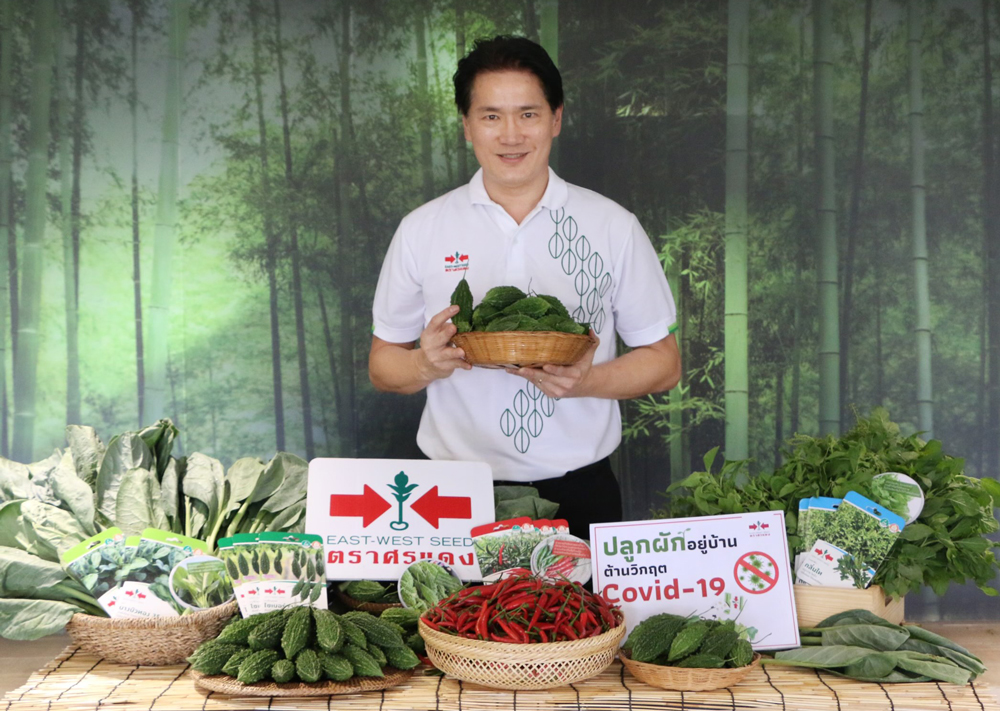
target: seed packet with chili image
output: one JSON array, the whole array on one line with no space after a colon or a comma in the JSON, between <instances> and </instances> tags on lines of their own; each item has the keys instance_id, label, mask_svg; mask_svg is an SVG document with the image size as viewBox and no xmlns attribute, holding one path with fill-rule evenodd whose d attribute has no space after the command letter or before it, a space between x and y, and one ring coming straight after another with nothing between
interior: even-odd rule
<instances>
[{"instance_id":1,"label":"seed packet with chili image","mask_svg":"<svg viewBox=\"0 0 1000 711\"><path fill-rule=\"evenodd\" d=\"M484 583L497 581L507 572L516 568L530 568L531 553L543 536L537 532L531 517L519 517L472 528L473 548ZM526 528L531 530L527 531L521 532Z\"/></svg>"}]
</instances>

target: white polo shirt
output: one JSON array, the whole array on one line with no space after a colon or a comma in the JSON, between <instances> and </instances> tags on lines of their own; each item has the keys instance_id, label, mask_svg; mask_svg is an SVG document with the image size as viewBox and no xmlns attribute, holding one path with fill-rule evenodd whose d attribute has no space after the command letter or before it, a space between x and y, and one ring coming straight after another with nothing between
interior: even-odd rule
<instances>
[{"instance_id":1,"label":"white polo shirt","mask_svg":"<svg viewBox=\"0 0 1000 711\"><path fill-rule=\"evenodd\" d=\"M649 345L668 336L677 320L674 301L656 252L635 216L614 202L594 192L566 183L550 169L548 186L537 207L519 224L486 194L481 169L470 182L418 208L403 218L385 257L373 303L374 335L392 344L417 341L430 318L448 306L452 292L463 276L467 279L476 306L490 288L504 284L558 297L578 321L589 322L601 338L593 363L611 361L616 355L615 331L629 347ZM416 444L431 459L485 461L491 466L495 480L528 481L552 478L600 460L611 453L622 439L618 401L594 398L551 399L521 377L494 369L474 368L430 383Z\"/></svg>"}]
</instances>

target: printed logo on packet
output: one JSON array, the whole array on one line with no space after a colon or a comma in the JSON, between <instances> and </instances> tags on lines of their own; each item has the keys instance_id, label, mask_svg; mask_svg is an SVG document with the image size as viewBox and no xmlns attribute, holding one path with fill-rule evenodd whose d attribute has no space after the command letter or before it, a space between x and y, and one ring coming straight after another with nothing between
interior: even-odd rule
<instances>
[{"instance_id":1,"label":"printed logo on packet","mask_svg":"<svg viewBox=\"0 0 1000 711\"><path fill-rule=\"evenodd\" d=\"M467 271L469 267L469 255L461 253L456 251L453 255L446 256L444 259L445 263L445 273Z\"/></svg>"}]
</instances>

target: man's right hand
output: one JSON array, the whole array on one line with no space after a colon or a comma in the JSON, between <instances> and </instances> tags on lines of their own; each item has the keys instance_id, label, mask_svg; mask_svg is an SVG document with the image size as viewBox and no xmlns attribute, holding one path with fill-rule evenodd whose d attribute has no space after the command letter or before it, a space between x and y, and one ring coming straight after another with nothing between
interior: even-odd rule
<instances>
[{"instance_id":1,"label":"man's right hand","mask_svg":"<svg viewBox=\"0 0 1000 711\"><path fill-rule=\"evenodd\" d=\"M432 318L422 333L419 342L421 348L416 348L416 342L392 343L373 336L369 360L369 376L373 385L380 391L410 394L418 392L435 380L449 377L456 369L470 370L472 366L464 360L464 350L448 345L457 328L447 320L459 312L458 306L449 306Z\"/></svg>"},{"instance_id":2,"label":"man's right hand","mask_svg":"<svg viewBox=\"0 0 1000 711\"><path fill-rule=\"evenodd\" d=\"M450 341L457 331L457 327L448 320L459 313L459 307L453 304L432 317L420 338L420 348L416 350L417 365L422 377L429 382L435 380L448 377L458 368L469 370L473 367L464 360L464 351L460 348L451 346Z\"/></svg>"}]
</instances>

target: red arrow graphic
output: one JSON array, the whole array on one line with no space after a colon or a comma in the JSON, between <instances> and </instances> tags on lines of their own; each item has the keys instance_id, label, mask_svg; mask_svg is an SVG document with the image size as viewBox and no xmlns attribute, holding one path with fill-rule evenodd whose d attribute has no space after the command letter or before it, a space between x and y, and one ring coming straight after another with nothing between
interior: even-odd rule
<instances>
[{"instance_id":1,"label":"red arrow graphic","mask_svg":"<svg viewBox=\"0 0 1000 711\"><path fill-rule=\"evenodd\" d=\"M462 519L471 519L471 497L442 496L438 495L438 486L436 485L411 505L412 510L423 518L436 529L439 527L439 520L443 518Z\"/></svg>"},{"instance_id":2,"label":"red arrow graphic","mask_svg":"<svg viewBox=\"0 0 1000 711\"><path fill-rule=\"evenodd\" d=\"M330 496L330 517L352 517L361 516L363 520L363 527L367 527L392 507L390 504L370 487L366 483L362 495L335 494Z\"/></svg>"}]
</instances>

